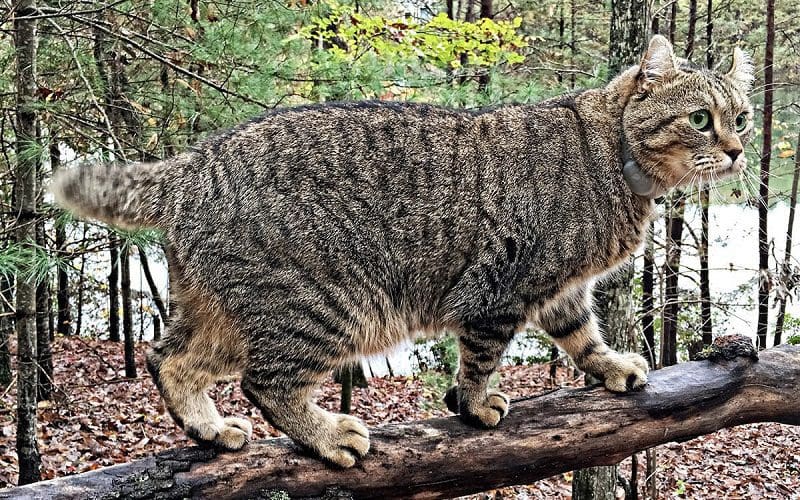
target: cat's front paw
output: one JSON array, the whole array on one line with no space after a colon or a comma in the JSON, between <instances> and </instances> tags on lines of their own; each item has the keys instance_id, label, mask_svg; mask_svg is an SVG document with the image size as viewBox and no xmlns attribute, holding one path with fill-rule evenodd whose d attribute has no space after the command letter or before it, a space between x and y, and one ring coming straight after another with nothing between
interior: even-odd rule
<instances>
[{"instance_id":1,"label":"cat's front paw","mask_svg":"<svg viewBox=\"0 0 800 500\"><path fill-rule=\"evenodd\" d=\"M344 468L349 468L353 466L358 458L363 458L367 453L370 447L368 430L357 418L341 414L331 416L327 431L321 440L313 444L313 447L320 457L334 464Z\"/></svg>"},{"instance_id":2,"label":"cat's front paw","mask_svg":"<svg viewBox=\"0 0 800 500\"><path fill-rule=\"evenodd\" d=\"M458 413L463 421L469 425L480 428L495 428L499 423L508 413L510 402L509 396L497 390L488 390L485 397L482 401L473 402L467 401L459 402L458 386L453 386L447 392L444 400L450 410L454 413Z\"/></svg>"},{"instance_id":3,"label":"cat's front paw","mask_svg":"<svg viewBox=\"0 0 800 500\"><path fill-rule=\"evenodd\" d=\"M648 365L645 359L641 355L634 353L619 353L612 351L605 356L607 357L602 364L603 368L599 378L603 380L606 388L611 391L621 393L642 388L647 382Z\"/></svg>"}]
</instances>

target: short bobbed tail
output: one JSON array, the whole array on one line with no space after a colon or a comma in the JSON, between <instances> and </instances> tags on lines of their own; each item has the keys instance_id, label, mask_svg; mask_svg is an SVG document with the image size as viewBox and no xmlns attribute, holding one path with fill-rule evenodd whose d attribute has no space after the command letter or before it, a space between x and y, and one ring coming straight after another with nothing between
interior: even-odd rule
<instances>
[{"instance_id":1,"label":"short bobbed tail","mask_svg":"<svg viewBox=\"0 0 800 500\"><path fill-rule=\"evenodd\" d=\"M57 203L79 216L96 219L122 228L131 229L146 227L160 228L165 209L163 195L165 191L167 178L167 167L163 161L156 163L137 163L126 165L116 165L98 164L60 170L54 176L51 189Z\"/></svg>"}]
</instances>

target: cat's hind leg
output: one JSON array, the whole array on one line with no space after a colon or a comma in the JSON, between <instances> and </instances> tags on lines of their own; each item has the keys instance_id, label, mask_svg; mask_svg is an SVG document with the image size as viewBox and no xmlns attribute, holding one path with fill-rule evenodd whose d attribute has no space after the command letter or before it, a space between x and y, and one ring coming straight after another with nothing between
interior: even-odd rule
<instances>
[{"instance_id":1,"label":"cat's hind leg","mask_svg":"<svg viewBox=\"0 0 800 500\"><path fill-rule=\"evenodd\" d=\"M253 404L259 408L270 423L300 445L308 449L323 459L342 467L350 467L369 450L369 432L359 419L348 415L330 413L317 406L311 399L313 392L332 371L345 362L350 361L346 354L348 347L341 342L348 337L333 327L324 315L315 315L314 319L295 319L287 323L295 326L269 328L263 324L259 330L261 334L250 354L250 359L242 381L243 392Z\"/></svg>"},{"instance_id":2,"label":"cat's hind leg","mask_svg":"<svg viewBox=\"0 0 800 500\"><path fill-rule=\"evenodd\" d=\"M226 450L238 450L248 442L252 433L252 426L248 420L234 417L224 418L219 414L214 403L207 394L207 389L216 381L241 369L246 352L243 342L227 322L220 322L218 318L205 317L209 322L202 324L196 324L196 314L185 314L180 310L174 313L164 340L155 344L147 356L147 366L164 400L166 406L176 423L183 428L188 436L202 444L208 444ZM204 311L208 317L209 310Z\"/></svg>"}]
</instances>

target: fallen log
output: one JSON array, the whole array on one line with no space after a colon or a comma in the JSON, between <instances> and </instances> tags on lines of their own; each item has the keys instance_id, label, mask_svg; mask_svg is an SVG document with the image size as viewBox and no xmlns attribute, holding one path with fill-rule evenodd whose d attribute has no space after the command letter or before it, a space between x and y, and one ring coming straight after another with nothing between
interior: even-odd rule
<instances>
[{"instance_id":1,"label":"fallen log","mask_svg":"<svg viewBox=\"0 0 800 500\"><path fill-rule=\"evenodd\" d=\"M590 466L615 464L635 452L663 443L687 440L722 428L763 421L800 425L800 346L784 345L761 352L758 362L740 342L723 342L706 354L707 360L685 363L653 372L644 391L615 395L600 387L556 390L546 395L515 400L511 413L496 430L482 431L465 426L455 417L380 426L372 429L372 448L368 457L351 470L337 470L304 455L285 437L252 443L238 453L221 453L196 447L172 450L142 460L8 490L0 490L0 499L38 498L49 499L124 498L447 498L510 485L529 484L551 475Z\"/></svg>"}]
</instances>

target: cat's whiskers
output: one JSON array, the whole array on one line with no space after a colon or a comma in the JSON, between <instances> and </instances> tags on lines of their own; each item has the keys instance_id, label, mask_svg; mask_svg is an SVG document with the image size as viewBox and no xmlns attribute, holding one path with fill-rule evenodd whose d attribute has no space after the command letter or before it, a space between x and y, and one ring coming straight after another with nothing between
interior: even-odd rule
<instances>
[{"instance_id":1,"label":"cat's whiskers","mask_svg":"<svg viewBox=\"0 0 800 500\"><path fill-rule=\"evenodd\" d=\"M761 197L760 192L760 188L761 182L760 177L752 173L748 173L743 177L747 182L749 189L750 199L757 199L757 204L763 206L768 209L768 204ZM777 194L771 191L771 189L767 186L768 194L772 194L773 196L777 196Z\"/></svg>"},{"instance_id":2,"label":"cat's whiskers","mask_svg":"<svg viewBox=\"0 0 800 500\"><path fill-rule=\"evenodd\" d=\"M754 189L753 188L754 193L760 193L760 189L761 181L760 173L752 172L747 172L753 185ZM779 197L783 194L774 190L767 184L766 186L768 195L772 197ZM742 171L742 172L746 172L746 169Z\"/></svg>"},{"instance_id":3,"label":"cat's whiskers","mask_svg":"<svg viewBox=\"0 0 800 500\"><path fill-rule=\"evenodd\" d=\"M689 183L684 183L684 181L689 175L693 176L697 174L696 169L688 168L690 169L687 169L683 176L674 184L674 187L679 187L682 185L687 186L687 187L691 185L691 179Z\"/></svg>"},{"instance_id":4,"label":"cat's whiskers","mask_svg":"<svg viewBox=\"0 0 800 500\"><path fill-rule=\"evenodd\" d=\"M722 193L719 188L719 181L720 180L715 177L715 172L712 170L711 174L710 189L715 192L716 192L717 198L717 199L722 200L724 199L724 195Z\"/></svg>"}]
</instances>

